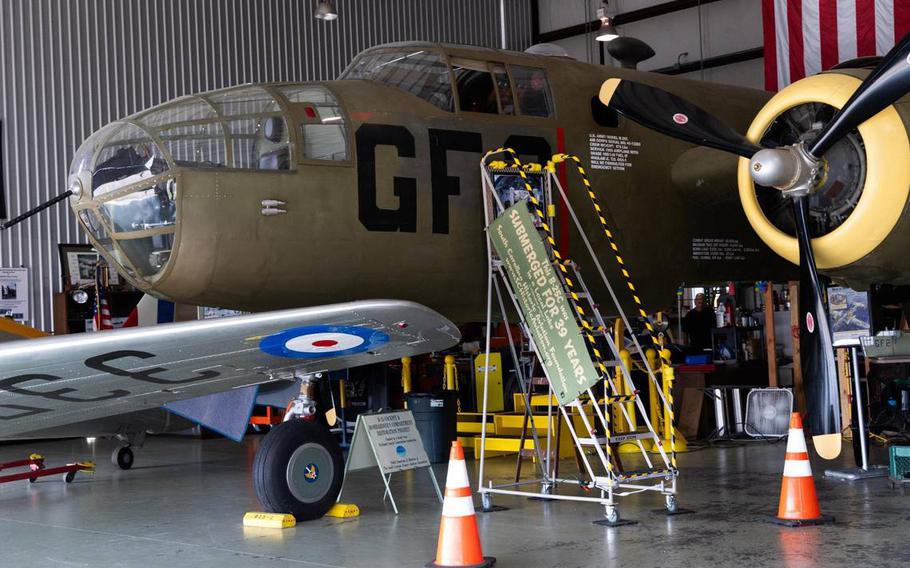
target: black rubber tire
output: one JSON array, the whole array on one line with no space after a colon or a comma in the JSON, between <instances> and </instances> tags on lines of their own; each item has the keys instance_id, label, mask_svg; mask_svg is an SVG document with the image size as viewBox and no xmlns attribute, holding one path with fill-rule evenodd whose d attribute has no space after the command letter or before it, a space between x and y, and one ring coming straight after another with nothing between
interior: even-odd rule
<instances>
[{"instance_id":1,"label":"black rubber tire","mask_svg":"<svg viewBox=\"0 0 910 568\"><path fill-rule=\"evenodd\" d=\"M112 454L111 462L122 470L129 470L132 466L134 462L134 452L127 446L123 446L116 449Z\"/></svg>"},{"instance_id":2,"label":"black rubber tire","mask_svg":"<svg viewBox=\"0 0 910 568\"><path fill-rule=\"evenodd\" d=\"M335 502L341 488L344 468L341 448L326 427L320 424L293 418L276 426L263 438L255 458L252 470L253 486L260 503L269 512L293 514L298 521L317 519L325 515ZM306 502L300 500L293 493L288 481L288 467L294 453L305 444L321 446L327 454L328 461L324 463L320 474L331 474L331 480L320 482L325 492ZM331 471L326 471L326 465L331 465ZM314 447L314 451L319 455L319 449Z\"/></svg>"},{"instance_id":3,"label":"black rubber tire","mask_svg":"<svg viewBox=\"0 0 910 568\"><path fill-rule=\"evenodd\" d=\"M68 472L64 474L63 479L65 483L69 484L73 482L75 478L76 472L72 471L74 472Z\"/></svg>"}]
</instances>

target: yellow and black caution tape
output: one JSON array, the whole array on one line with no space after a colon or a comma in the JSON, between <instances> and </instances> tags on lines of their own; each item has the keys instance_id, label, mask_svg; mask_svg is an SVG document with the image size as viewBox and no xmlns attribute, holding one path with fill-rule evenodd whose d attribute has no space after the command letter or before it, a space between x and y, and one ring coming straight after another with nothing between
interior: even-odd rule
<instances>
[{"instance_id":1,"label":"yellow and black caution tape","mask_svg":"<svg viewBox=\"0 0 910 568\"><path fill-rule=\"evenodd\" d=\"M611 249L640 315L644 321L645 326L654 346L661 355L662 364L669 365L669 361L663 357L661 345L645 311L629 270L622 257L618 246L606 220L604 212L592 187L579 157L569 154L556 154L552 157L551 164L554 165L569 160L573 162L578 173L581 178L602 228L609 242ZM676 469L675 441L675 432L672 426L674 420L672 404L672 397L668 401L671 424L671 435L670 443L671 447L671 466ZM553 172L553 167L548 163L548 170Z\"/></svg>"}]
</instances>

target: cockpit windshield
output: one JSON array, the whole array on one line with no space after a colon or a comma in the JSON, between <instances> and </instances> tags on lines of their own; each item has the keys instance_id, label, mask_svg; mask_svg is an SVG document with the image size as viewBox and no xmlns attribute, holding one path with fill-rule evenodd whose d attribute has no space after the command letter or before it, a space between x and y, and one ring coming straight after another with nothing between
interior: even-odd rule
<instances>
[{"instance_id":1,"label":"cockpit windshield","mask_svg":"<svg viewBox=\"0 0 910 568\"><path fill-rule=\"evenodd\" d=\"M384 51L376 53L367 53L358 58L342 75L339 79L361 79L370 80L385 84L415 95L441 109L450 112L454 110L454 101L449 71L448 67L439 53L427 50L413 50L411 51Z\"/></svg>"}]
</instances>

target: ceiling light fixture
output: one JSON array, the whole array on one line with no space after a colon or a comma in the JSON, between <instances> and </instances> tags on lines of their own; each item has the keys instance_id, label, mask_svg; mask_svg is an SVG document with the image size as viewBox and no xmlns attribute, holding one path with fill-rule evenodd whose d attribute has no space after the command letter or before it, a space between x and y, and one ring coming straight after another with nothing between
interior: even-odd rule
<instances>
[{"instance_id":1,"label":"ceiling light fixture","mask_svg":"<svg viewBox=\"0 0 910 568\"><path fill-rule=\"evenodd\" d=\"M620 37L618 32L612 23L611 19L607 14L607 2L604 2L601 8L598 9L598 16L601 22L601 26L595 39L598 41L607 42L611 41Z\"/></svg>"},{"instance_id":2,"label":"ceiling light fixture","mask_svg":"<svg viewBox=\"0 0 910 568\"><path fill-rule=\"evenodd\" d=\"M325 21L332 21L338 18L338 14L333 0L320 0L317 5L314 12L314 18Z\"/></svg>"}]
</instances>

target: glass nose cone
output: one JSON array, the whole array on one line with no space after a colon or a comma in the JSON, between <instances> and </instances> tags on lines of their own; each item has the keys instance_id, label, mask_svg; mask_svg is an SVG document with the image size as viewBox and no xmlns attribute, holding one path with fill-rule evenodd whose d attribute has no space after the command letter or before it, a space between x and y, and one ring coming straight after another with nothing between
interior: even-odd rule
<instances>
[{"instance_id":1,"label":"glass nose cone","mask_svg":"<svg viewBox=\"0 0 910 568\"><path fill-rule=\"evenodd\" d=\"M128 122L117 122L103 128L87 139L76 153L70 169L71 184L80 184L83 199L77 199L74 207L93 243L120 272L139 281L152 281L166 266L173 246L176 217L177 181L169 168L166 154L143 128Z\"/></svg>"}]
</instances>

